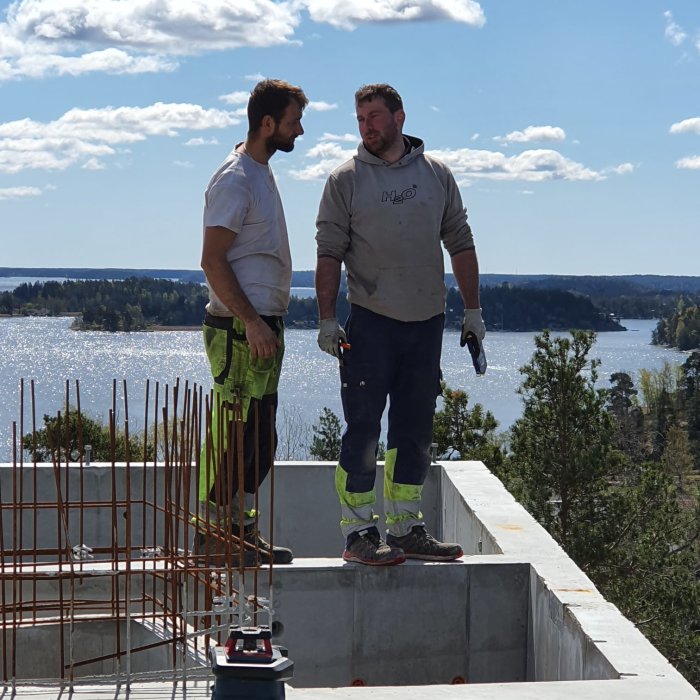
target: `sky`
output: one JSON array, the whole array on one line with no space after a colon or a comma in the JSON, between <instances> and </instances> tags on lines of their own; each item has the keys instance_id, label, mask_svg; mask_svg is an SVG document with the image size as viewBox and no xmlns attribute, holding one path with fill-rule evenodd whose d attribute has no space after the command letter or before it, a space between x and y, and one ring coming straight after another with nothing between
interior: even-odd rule
<instances>
[{"instance_id":1,"label":"sky","mask_svg":"<svg viewBox=\"0 0 700 700\"><path fill-rule=\"evenodd\" d=\"M400 91L406 112L404 132L424 139L426 150L450 165L460 188L475 238L482 273L596 275L633 274L700 275L700 1L690 0L329 0L0 0L0 267L198 268L201 249L203 192L212 173L247 130L245 108L249 92L261 77L281 78L302 87L311 101L302 119L305 133L291 154L277 153L271 160L285 208L295 271L315 266L315 219L324 181L332 169L353 155L359 141L353 95L362 84L387 82Z\"/></svg>"}]
</instances>

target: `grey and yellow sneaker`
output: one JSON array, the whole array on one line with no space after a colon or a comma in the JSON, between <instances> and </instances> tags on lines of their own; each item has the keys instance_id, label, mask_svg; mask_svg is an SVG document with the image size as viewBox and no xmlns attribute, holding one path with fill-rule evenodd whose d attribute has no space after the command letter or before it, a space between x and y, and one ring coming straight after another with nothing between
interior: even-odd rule
<instances>
[{"instance_id":1,"label":"grey and yellow sneaker","mask_svg":"<svg viewBox=\"0 0 700 700\"><path fill-rule=\"evenodd\" d=\"M429 561L451 561L463 556L463 550L460 544L454 543L446 543L440 542L430 535L422 525L416 525L404 536L387 535L387 545L404 551L406 558Z\"/></svg>"},{"instance_id":2,"label":"grey and yellow sneaker","mask_svg":"<svg viewBox=\"0 0 700 700\"><path fill-rule=\"evenodd\" d=\"M391 546L382 540L376 528L372 527L360 532L352 533L348 538L343 555L345 561L374 566L386 566L399 564L404 562L406 558L403 551L397 547Z\"/></svg>"}]
</instances>

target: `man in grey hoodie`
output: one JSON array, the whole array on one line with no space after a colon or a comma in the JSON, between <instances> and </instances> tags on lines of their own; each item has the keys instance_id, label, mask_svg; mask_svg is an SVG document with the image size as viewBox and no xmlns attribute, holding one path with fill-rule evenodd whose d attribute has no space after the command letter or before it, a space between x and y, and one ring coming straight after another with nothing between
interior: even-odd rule
<instances>
[{"instance_id":1,"label":"man in grey hoodie","mask_svg":"<svg viewBox=\"0 0 700 700\"><path fill-rule=\"evenodd\" d=\"M324 189L317 219L317 249L316 288L320 317L319 347L340 360L341 394L346 424L335 482L341 505L341 528L346 540L344 559L370 565L395 565L409 558L437 561L453 560L463 555L461 545L439 542L426 531L420 509L421 491L429 467L435 402L440 390L440 361L446 295L442 246L447 250L465 307L462 336L471 331L481 342L485 334L479 303L479 270L473 239L454 176L444 164L425 154L422 140L402 134L405 115L400 95L388 84L362 86L354 96L361 140L357 155L332 172ZM387 536L384 542L376 526L375 497L376 453L387 396L390 400L384 485ZM344 328L339 325L335 312L343 262L346 270L351 311Z\"/></svg>"}]
</instances>

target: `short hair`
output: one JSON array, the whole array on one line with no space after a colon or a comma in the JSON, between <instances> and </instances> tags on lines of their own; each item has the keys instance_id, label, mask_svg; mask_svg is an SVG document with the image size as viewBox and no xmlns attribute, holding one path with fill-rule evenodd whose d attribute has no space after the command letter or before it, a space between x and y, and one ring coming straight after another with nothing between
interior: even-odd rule
<instances>
[{"instance_id":1,"label":"short hair","mask_svg":"<svg viewBox=\"0 0 700 700\"><path fill-rule=\"evenodd\" d=\"M380 83L378 84L371 84L362 86L356 91L355 96L356 104L372 100L377 97L381 97L389 111L393 114L399 110L403 109L403 104L402 99L398 92L390 85Z\"/></svg>"},{"instance_id":2,"label":"short hair","mask_svg":"<svg viewBox=\"0 0 700 700\"><path fill-rule=\"evenodd\" d=\"M275 124L279 124L285 110L292 100L296 101L302 110L308 105L308 99L301 88L278 79L266 79L257 83L250 95L247 108L248 121L250 134L255 134L261 127L263 118L268 115L272 117Z\"/></svg>"}]
</instances>

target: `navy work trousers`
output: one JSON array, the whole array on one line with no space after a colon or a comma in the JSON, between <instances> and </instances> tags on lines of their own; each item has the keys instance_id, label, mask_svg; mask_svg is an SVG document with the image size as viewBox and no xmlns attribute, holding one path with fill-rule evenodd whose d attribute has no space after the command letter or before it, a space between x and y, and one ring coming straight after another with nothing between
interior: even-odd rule
<instances>
[{"instance_id":1,"label":"navy work trousers","mask_svg":"<svg viewBox=\"0 0 700 700\"><path fill-rule=\"evenodd\" d=\"M376 470L376 452L381 430L381 418L389 397L387 447L387 466L391 460L393 468L392 481L396 484L422 486L429 467L436 398L440 391L440 366L444 313L423 321L401 322L353 304L345 328L350 348L345 351L340 369L342 401L346 426L343 436L339 463L347 476L339 487L352 500L352 494L363 494L374 490ZM362 525L356 522L350 529L357 529Z\"/></svg>"}]
</instances>

